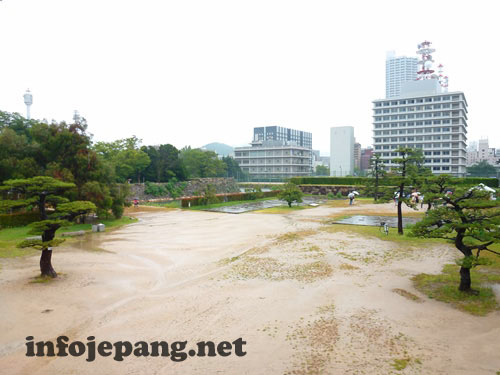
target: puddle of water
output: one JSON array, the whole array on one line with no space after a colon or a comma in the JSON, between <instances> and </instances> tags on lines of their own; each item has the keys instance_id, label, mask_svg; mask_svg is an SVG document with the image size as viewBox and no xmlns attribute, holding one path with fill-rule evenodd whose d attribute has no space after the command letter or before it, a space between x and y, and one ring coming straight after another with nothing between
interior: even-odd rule
<instances>
[{"instance_id":1,"label":"puddle of water","mask_svg":"<svg viewBox=\"0 0 500 375\"><path fill-rule=\"evenodd\" d=\"M387 216L373 216L357 215L353 215L355 216L332 222L335 224L350 224L354 225L377 226L381 226L381 223L386 222L389 227L397 228L398 221L397 217ZM403 226L410 224L414 224L422 219L418 218L407 218L403 217Z\"/></svg>"},{"instance_id":2,"label":"puddle of water","mask_svg":"<svg viewBox=\"0 0 500 375\"><path fill-rule=\"evenodd\" d=\"M269 200L256 202L246 203L230 206L221 207L205 210L207 211L228 213L237 214L274 207L281 206L286 204L286 202L276 199L272 199L274 200ZM311 197L304 197L303 202L298 205L307 205L311 203L318 203L320 202L319 198Z\"/></svg>"}]
</instances>

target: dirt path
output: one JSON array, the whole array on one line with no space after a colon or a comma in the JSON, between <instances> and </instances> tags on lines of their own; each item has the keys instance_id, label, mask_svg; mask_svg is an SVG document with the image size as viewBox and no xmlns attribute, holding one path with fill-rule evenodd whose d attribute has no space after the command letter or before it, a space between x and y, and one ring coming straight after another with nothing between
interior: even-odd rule
<instances>
[{"instance_id":1,"label":"dirt path","mask_svg":"<svg viewBox=\"0 0 500 375\"><path fill-rule=\"evenodd\" d=\"M58 248L54 255L54 267L64 275L50 284L34 284L29 281L38 271L38 257L1 261L0 284L0 373L11 374L402 374L494 374L500 370L500 316L497 312L481 318L468 315L421 295L412 288L410 277L419 272L439 272L443 264L453 260L454 250L444 246L423 249L401 248L392 243L345 233L325 231L321 222L329 215L357 210L394 212L393 204L334 208L320 207L284 215L251 213L239 215L186 211L148 210L138 214L140 222L112 232L96 235L69 246ZM123 362L101 357L90 363L83 358L25 358L25 338L29 334L37 340L52 340L61 335L84 341L92 334L99 341L186 341L193 343L203 340L232 341L240 337L246 341L246 357L189 358L183 362L173 362L167 358L126 358ZM413 301L392 290L404 290L420 297L422 301Z\"/></svg>"}]
</instances>

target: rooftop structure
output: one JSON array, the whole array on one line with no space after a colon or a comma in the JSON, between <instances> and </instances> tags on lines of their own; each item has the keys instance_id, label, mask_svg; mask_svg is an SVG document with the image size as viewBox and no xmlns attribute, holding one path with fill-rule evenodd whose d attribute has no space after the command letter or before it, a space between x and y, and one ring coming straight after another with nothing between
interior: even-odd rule
<instances>
[{"instance_id":1,"label":"rooftop structure","mask_svg":"<svg viewBox=\"0 0 500 375\"><path fill-rule=\"evenodd\" d=\"M295 142L299 146L308 148L312 150L312 134L308 132L277 126L268 126L264 127L258 127L254 128L254 134L253 141L262 141L271 140L282 141Z\"/></svg>"}]
</instances>

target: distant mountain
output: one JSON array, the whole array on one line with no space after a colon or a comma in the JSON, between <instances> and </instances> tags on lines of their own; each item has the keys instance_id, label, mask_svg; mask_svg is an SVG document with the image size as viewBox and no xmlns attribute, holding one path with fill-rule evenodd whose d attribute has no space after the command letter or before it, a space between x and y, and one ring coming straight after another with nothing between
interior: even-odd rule
<instances>
[{"instance_id":1,"label":"distant mountain","mask_svg":"<svg viewBox=\"0 0 500 375\"><path fill-rule=\"evenodd\" d=\"M214 142L215 143L210 143L201 147L201 149L212 151L216 152L218 155L223 156L227 156L229 155L234 156L234 148L226 144Z\"/></svg>"}]
</instances>

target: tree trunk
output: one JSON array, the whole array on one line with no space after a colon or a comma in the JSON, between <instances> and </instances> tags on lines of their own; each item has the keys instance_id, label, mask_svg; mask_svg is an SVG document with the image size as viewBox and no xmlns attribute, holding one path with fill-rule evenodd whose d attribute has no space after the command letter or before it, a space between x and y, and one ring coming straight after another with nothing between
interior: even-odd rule
<instances>
[{"instance_id":1,"label":"tree trunk","mask_svg":"<svg viewBox=\"0 0 500 375\"><path fill-rule=\"evenodd\" d=\"M402 205L401 198L399 198L398 203L398 207L397 211L398 217L398 234L403 235L403 230L402 211Z\"/></svg>"},{"instance_id":2,"label":"tree trunk","mask_svg":"<svg viewBox=\"0 0 500 375\"><path fill-rule=\"evenodd\" d=\"M469 292L471 291L471 284L470 269L468 268L461 267L460 270L460 278L461 276L459 288L460 291Z\"/></svg>"},{"instance_id":3,"label":"tree trunk","mask_svg":"<svg viewBox=\"0 0 500 375\"><path fill-rule=\"evenodd\" d=\"M40 216L41 220L47 220L47 216L45 208L45 204L46 196L43 194L41 194L39 198L39 202L38 203Z\"/></svg>"},{"instance_id":4,"label":"tree trunk","mask_svg":"<svg viewBox=\"0 0 500 375\"><path fill-rule=\"evenodd\" d=\"M403 229L402 210L402 199L404 199L404 184L400 185L399 195L397 208L398 220L398 234L403 235Z\"/></svg>"},{"instance_id":5,"label":"tree trunk","mask_svg":"<svg viewBox=\"0 0 500 375\"><path fill-rule=\"evenodd\" d=\"M48 276L53 278L57 278L57 274L53 268L51 263L52 251L52 247L43 248L40 260L40 268L42 276ZM42 235L42 241L45 242L52 241L55 236L56 229L45 230Z\"/></svg>"},{"instance_id":6,"label":"tree trunk","mask_svg":"<svg viewBox=\"0 0 500 375\"><path fill-rule=\"evenodd\" d=\"M40 265L41 275L50 277L55 278L57 277L57 274L53 268L51 263L52 249L52 248L48 247L50 248L44 249L43 248L42 252L40 260Z\"/></svg>"}]
</instances>

